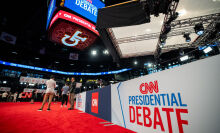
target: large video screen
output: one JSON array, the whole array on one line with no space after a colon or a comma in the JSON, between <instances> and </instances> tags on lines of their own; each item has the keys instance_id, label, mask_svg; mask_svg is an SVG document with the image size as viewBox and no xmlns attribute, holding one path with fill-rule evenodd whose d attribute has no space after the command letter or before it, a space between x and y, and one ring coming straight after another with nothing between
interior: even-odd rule
<instances>
[{"instance_id":1,"label":"large video screen","mask_svg":"<svg viewBox=\"0 0 220 133\"><path fill-rule=\"evenodd\" d=\"M98 10L100 8L106 7L104 6L106 5L99 0L65 0L64 7L68 8L79 14L88 19L94 22L95 24L97 20Z\"/></svg>"},{"instance_id":2,"label":"large video screen","mask_svg":"<svg viewBox=\"0 0 220 133\"><path fill-rule=\"evenodd\" d=\"M60 10L61 11L58 11L52 19L49 28L49 39L54 42L68 47L72 47L77 49L82 50L88 47L94 43L96 39L99 35L98 31L95 29L95 25L88 21L78 16L68 12Z\"/></svg>"}]
</instances>

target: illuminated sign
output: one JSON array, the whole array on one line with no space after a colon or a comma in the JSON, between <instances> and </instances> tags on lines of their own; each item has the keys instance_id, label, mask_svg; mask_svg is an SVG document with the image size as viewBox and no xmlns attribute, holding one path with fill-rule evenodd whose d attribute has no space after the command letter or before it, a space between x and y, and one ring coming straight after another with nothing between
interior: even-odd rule
<instances>
[{"instance_id":1,"label":"illuminated sign","mask_svg":"<svg viewBox=\"0 0 220 133\"><path fill-rule=\"evenodd\" d=\"M73 47L77 49L82 50L91 45L94 43L96 39L99 35L98 31L95 28L96 26L88 21L75 15L61 10L55 15L51 21L49 28L49 39L54 42L60 44L62 44L69 47Z\"/></svg>"},{"instance_id":2,"label":"illuminated sign","mask_svg":"<svg viewBox=\"0 0 220 133\"><path fill-rule=\"evenodd\" d=\"M88 75L92 76L101 75L113 74L117 74L123 72L125 72L131 70L130 68L127 68L115 71L105 72L92 73L88 73L72 72L66 72L62 71L54 70L43 68L31 66L19 64L13 63L2 61L0 59L0 64L4 65L9 66L15 67L28 69L32 70L36 70L45 72L49 72L54 73L66 75Z\"/></svg>"},{"instance_id":3,"label":"illuminated sign","mask_svg":"<svg viewBox=\"0 0 220 133\"><path fill-rule=\"evenodd\" d=\"M55 12L56 6L56 0L51 0L50 4L48 8L48 14L47 19L46 30L48 28L50 20L51 20L54 10Z\"/></svg>"},{"instance_id":4,"label":"illuminated sign","mask_svg":"<svg viewBox=\"0 0 220 133\"><path fill-rule=\"evenodd\" d=\"M60 19L58 18L62 19L72 22L88 29L98 35L99 35L98 31L96 30L96 26L88 21L76 15L72 14L71 13L60 10L53 18L51 21L50 26L51 27L57 19Z\"/></svg>"},{"instance_id":5,"label":"illuminated sign","mask_svg":"<svg viewBox=\"0 0 220 133\"><path fill-rule=\"evenodd\" d=\"M85 37L83 38L78 35L83 33L79 31L76 31L72 37L68 36L70 35L65 34L63 38L61 40L64 45L69 46L76 46L81 40L82 42L86 41L87 38ZM68 39L74 43L67 43L66 40Z\"/></svg>"},{"instance_id":6,"label":"illuminated sign","mask_svg":"<svg viewBox=\"0 0 220 133\"><path fill-rule=\"evenodd\" d=\"M96 23L97 19L98 9L101 8L105 7L105 4L103 3L99 0L65 0L64 7L66 7L83 16Z\"/></svg>"}]
</instances>

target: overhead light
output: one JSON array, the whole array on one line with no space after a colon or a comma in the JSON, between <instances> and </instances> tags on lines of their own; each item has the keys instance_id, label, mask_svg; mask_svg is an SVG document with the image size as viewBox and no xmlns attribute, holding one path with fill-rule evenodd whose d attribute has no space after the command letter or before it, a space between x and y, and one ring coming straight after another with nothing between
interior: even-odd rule
<instances>
[{"instance_id":1,"label":"overhead light","mask_svg":"<svg viewBox=\"0 0 220 133\"><path fill-rule=\"evenodd\" d=\"M144 31L149 32L151 31L151 29L147 29Z\"/></svg>"},{"instance_id":2,"label":"overhead light","mask_svg":"<svg viewBox=\"0 0 220 133\"><path fill-rule=\"evenodd\" d=\"M34 59L38 60L41 59L37 57Z\"/></svg>"},{"instance_id":3,"label":"overhead light","mask_svg":"<svg viewBox=\"0 0 220 133\"><path fill-rule=\"evenodd\" d=\"M92 50L91 53L93 56L97 55L97 51L96 50Z\"/></svg>"},{"instance_id":4,"label":"overhead light","mask_svg":"<svg viewBox=\"0 0 220 133\"><path fill-rule=\"evenodd\" d=\"M137 65L139 63L136 61L134 61L134 64Z\"/></svg>"},{"instance_id":5,"label":"overhead light","mask_svg":"<svg viewBox=\"0 0 220 133\"><path fill-rule=\"evenodd\" d=\"M169 63L168 65L170 66L172 64Z\"/></svg>"},{"instance_id":6,"label":"overhead light","mask_svg":"<svg viewBox=\"0 0 220 133\"><path fill-rule=\"evenodd\" d=\"M212 49L210 46L208 47L203 50L205 54L206 53L207 54L208 53L213 50Z\"/></svg>"},{"instance_id":7,"label":"overhead light","mask_svg":"<svg viewBox=\"0 0 220 133\"><path fill-rule=\"evenodd\" d=\"M180 59L182 62L188 60L190 58L188 57L190 56L186 55L180 58Z\"/></svg>"},{"instance_id":8,"label":"overhead light","mask_svg":"<svg viewBox=\"0 0 220 133\"><path fill-rule=\"evenodd\" d=\"M61 62L56 61L55 63L57 64Z\"/></svg>"},{"instance_id":9,"label":"overhead light","mask_svg":"<svg viewBox=\"0 0 220 133\"><path fill-rule=\"evenodd\" d=\"M185 38L186 42L190 42L191 40L190 36L189 35L191 34L187 33L184 33L183 37Z\"/></svg>"},{"instance_id":10,"label":"overhead light","mask_svg":"<svg viewBox=\"0 0 220 133\"><path fill-rule=\"evenodd\" d=\"M148 67L152 67L152 63L148 63Z\"/></svg>"},{"instance_id":11,"label":"overhead light","mask_svg":"<svg viewBox=\"0 0 220 133\"><path fill-rule=\"evenodd\" d=\"M88 64L87 67L88 67L92 66Z\"/></svg>"},{"instance_id":12,"label":"overhead light","mask_svg":"<svg viewBox=\"0 0 220 133\"><path fill-rule=\"evenodd\" d=\"M180 17L181 16L186 15L187 11L184 9L182 9L178 11Z\"/></svg>"},{"instance_id":13,"label":"overhead light","mask_svg":"<svg viewBox=\"0 0 220 133\"><path fill-rule=\"evenodd\" d=\"M6 84L7 82L8 81L3 81L3 84Z\"/></svg>"},{"instance_id":14,"label":"overhead light","mask_svg":"<svg viewBox=\"0 0 220 133\"><path fill-rule=\"evenodd\" d=\"M70 64L72 66L75 64Z\"/></svg>"},{"instance_id":15,"label":"overhead light","mask_svg":"<svg viewBox=\"0 0 220 133\"><path fill-rule=\"evenodd\" d=\"M103 53L103 54L108 55L109 54L108 50L104 50Z\"/></svg>"},{"instance_id":16,"label":"overhead light","mask_svg":"<svg viewBox=\"0 0 220 133\"><path fill-rule=\"evenodd\" d=\"M204 32L204 28L202 23L198 23L200 24L196 24L194 28L196 34L198 35L202 35Z\"/></svg>"},{"instance_id":17,"label":"overhead light","mask_svg":"<svg viewBox=\"0 0 220 133\"><path fill-rule=\"evenodd\" d=\"M12 52L12 54L19 54L16 52Z\"/></svg>"},{"instance_id":18,"label":"overhead light","mask_svg":"<svg viewBox=\"0 0 220 133\"><path fill-rule=\"evenodd\" d=\"M34 86L36 84L30 83L29 86Z\"/></svg>"}]
</instances>

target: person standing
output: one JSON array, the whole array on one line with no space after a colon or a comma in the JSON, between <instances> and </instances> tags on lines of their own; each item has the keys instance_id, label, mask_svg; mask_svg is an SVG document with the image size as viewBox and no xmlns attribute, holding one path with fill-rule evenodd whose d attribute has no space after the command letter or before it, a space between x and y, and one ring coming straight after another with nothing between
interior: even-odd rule
<instances>
[{"instance_id":1,"label":"person standing","mask_svg":"<svg viewBox=\"0 0 220 133\"><path fill-rule=\"evenodd\" d=\"M50 107L53 97L55 93L55 90L54 90L56 87L56 81L54 80L55 78L56 77L52 76L51 75L50 80L49 79L46 83L47 88L45 94L42 105L40 109L38 109L38 111L42 111L45 104L48 98L49 98L49 101L47 111L50 111Z\"/></svg>"},{"instance_id":2,"label":"person standing","mask_svg":"<svg viewBox=\"0 0 220 133\"><path fill-rule=\"evenodd\" d=\"M17 100L18 92L14 93L14 97L13 95L14 99L13 97L13 102L17 102Z\"/></svg>"},{"instance_id":3,"label":"person standing","mask_svg":"<svg viewBox=\"0 0 220 133\"><path fill-rule=\"evenodd\" d=\"M69 98L70 104L70 108L67 109L69 110L73 110L74 108L74 102L75 92L76 84L74 76L73 78L72 76L70 85L70 89L69 94L70 92Z\"/></svg>"},{"instance_id":4,"label":"person standing","mask_svg":"<svg viewBox=\"0 0 220 133\"><path fill-rule=\"evenodd\" d=\"M6 90L2 95L3 102L6 102L7 100L7 98L8 94Z\"/></svg>"},{"instance_id":5,"label":"person standing","mask_svg":"<svg viewBox=\"0 0 220 133\"><path fill-rule=\"evenodd\" d=\"M18 97L19 102L22 102L22 93L20 93Z\"/></svg>"},{"instance_id":6,"label":"person standing","mask_svg":"<svg viewBox=\"0 0 220 133\"><path fill-rule=\"evenodd\" d=\"M66 103L65 107L67 107L68 99L67 92L68 94L69 86L68 87L67 82L64 87L63 85L62 92L62 103L61 107L63 107L63 104Z\"/></svg>"},{"instance_id":7,"label":"person standing","mask_svg":"<svg viewBox=\"0 0 220 133\"><path fill-rule=\"evenodd\" d=\"M34 100L36 99L36 89L35 89L32 91L31 104L34 104Z\"/></svg>"}]
</instances>

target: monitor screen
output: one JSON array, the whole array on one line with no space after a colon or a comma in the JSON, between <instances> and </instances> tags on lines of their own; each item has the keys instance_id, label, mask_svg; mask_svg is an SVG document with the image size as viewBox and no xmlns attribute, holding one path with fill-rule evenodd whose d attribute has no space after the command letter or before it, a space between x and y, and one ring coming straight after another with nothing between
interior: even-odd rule
<instances>
[{"instance_id":1,"label":"monitor screen","mask_svg":"<svg viewBox=\"0 0 220 133\"><path fill-rule=\"evenodd\" d=\"M95 29L95 25L84 19L78 16L68 12L60 10L57 13L53 18L51 21L49 31L49 39L54 42L69 47L73 47L77 49L82 50L86 48L94 43L99 34L97 30Z\"/></svg>"}]
</instances>

